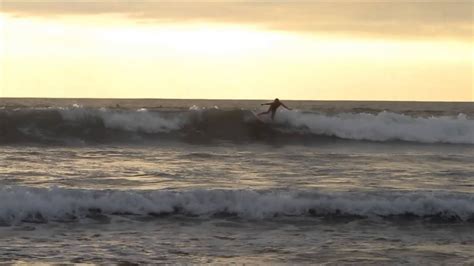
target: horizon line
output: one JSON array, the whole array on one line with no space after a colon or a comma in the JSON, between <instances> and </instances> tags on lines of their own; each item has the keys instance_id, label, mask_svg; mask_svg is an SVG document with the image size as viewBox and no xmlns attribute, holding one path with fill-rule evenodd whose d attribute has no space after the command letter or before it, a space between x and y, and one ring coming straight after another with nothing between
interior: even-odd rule
<instances>
[{"instance_id":1,"label":"horizon line","mask_svg":"<svg viewBox=\"0 0 474 266\"><path fill-rule=\"evenodd\" d=\"M257 99L253 99L237 98L233 99L213 98L129 98L111 97L113 98L101 97L94 98L90 97L59 97L0 97L0 99L41 99L64 100L189 100L212 101L265 101L273 98ZM474 100L469 101L447 100L446 101L440 100L381 100L345 100L327 99L323 100L297 99L286 99L282 98L283 100L288 101L297 101L330 102L418 102L441 103L474 103Z\"/></svg>"}]
</instances>

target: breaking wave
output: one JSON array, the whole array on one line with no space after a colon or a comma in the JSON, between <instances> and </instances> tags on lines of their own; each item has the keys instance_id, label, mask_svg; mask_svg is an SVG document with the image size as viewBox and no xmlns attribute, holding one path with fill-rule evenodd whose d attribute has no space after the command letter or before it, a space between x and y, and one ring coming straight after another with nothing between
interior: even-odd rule
<instances>
[{"instance_id":1,"label":"breaking wave","mask_svg":"<svg viewBox=\"0 0 474 266\"><path fill-rule=\"evenodd\" d=\"M326 193L311 191L265 191L243 190L190 190L180 191L158 190L152 191L90 190L55 188L2 187L0 191L0 224L9 225L25 222L35 223L60 222L71 222L87 219L106 221L115 216L148 217L164 217L172 215L181 215L208 218L221 217L237 217L247 219L272 219L278 217L305 217L334 218L407 220L420 219L431 222L474 222L474 198L469 194L424 192L357 193L351 192Z\"/></svg>"},{"instance_id":2,"label":"breaking wave","mask_svg":"<svg viewBox=\"0 0 474 266\"><path fill-rule=\"evenodd\" d=\"M404 141L424 143L474 144L474 120L463 114L455 116L434 116L426 117L401 114L384 111L375 114L367 113L353 113L325 114L310 112L282 111L277 114L275 122L268 120L264 123L255 118L250 110L228 110L191 108L187 111L149 111L145 109L135 110L118 110L75 107L73 108L16 109L0 109L0 143L36 142L47 143L69 143L73 142L86 143L149 141L147 140L161 141L169 139L189 141L208 141L219 140L242 141L272 141L276 142L321 141L340 139L384 142L389 141Z\"/></svg>"},{"instance_id":3,"label":"breaking wave","mask_svg":"<svg viewBox=\"0 0 474 266\"><path fill-rule=\"evenodd\" d=\"M441 143L474 144L474 120L470 119L464 114L460 114L456 116L424 117L416 117L384 111L377 114L361 113L344 113L332 116L320 114L308 113L304 114L292 112L286 112L280 120L293 127L308 129L312 134L334 136L345 139L376 141L389 141L396 140L426 143Z\"/></svg>"}]
</instances>

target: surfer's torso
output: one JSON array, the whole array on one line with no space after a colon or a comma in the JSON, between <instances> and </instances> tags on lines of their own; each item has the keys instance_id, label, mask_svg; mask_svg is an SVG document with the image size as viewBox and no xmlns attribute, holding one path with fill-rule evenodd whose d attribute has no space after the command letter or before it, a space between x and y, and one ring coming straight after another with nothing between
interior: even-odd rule
<instances>
[{"instance_id":1,"label":"surfer's torso","mask_svg":"<svg viewBox=\"0 0 474 266\"><path fill-rule=\"evenodd\" d=\"M274 111L279 107L281 106L281 102L279 101L274 101L270 106L270 107L269 109L273 111Z\"/></svg>"}]
</instances>

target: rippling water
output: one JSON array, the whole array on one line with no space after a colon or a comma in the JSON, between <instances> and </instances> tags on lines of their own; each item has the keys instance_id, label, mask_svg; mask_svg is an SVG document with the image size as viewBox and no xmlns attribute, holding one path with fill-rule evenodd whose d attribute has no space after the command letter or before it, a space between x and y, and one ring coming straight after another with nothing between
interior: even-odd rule
<instances>
[{"instance_id":1,"label":"rippling water","mask_svg":"<svg viewBox=\"0 0 474 266\"><path fill-rule=\"evenodd\" d=\"M466 264L474 263L474 160L472 104L366 103L345 103L291 102L296 112L279 112L274 123L263 124L250 118L259 102L245 102L237 110L238 102L206 101L183 101L43 100L4 100L0 115L4 122L0 127L0 262L147 263L281 263Z\"/></svg>"}]
</instances>

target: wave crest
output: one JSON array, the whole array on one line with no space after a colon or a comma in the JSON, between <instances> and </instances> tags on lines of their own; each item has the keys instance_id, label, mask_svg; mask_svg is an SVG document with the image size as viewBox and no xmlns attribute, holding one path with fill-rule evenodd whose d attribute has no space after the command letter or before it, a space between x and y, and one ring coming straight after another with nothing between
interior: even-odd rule
<instances>
[{"instance_id":1,"label":"wave crest","mask_svg":"<svg viewBox=\"0 0 474 266\"><path fill-rule=\"evenodd\" d=\"M100 120L105 128L116 129L133 132L155 133L168 132L179 129L183 126L185 119L178 115L176 116L166 116L165 114L154 112L150 112L143 108L136 111L110 111L106 109L101 109L97 110L93 109L76 108L72 109L69 108L65 109L59 109L59 112L65 121L76 122L91 120Z\"/></svg>"},{"instance_id":2,"label":"wave crest","mask_svg":"<svg viewBox=\"0 0 474 266\"><path fill-rule=\"evenodd\" d=\"M90 109L77 106L72 108L0 110L0 143L25 142L57 142L62 143L73 140L85 142L109 142L113 141L130 142L141 140L160 140L170 139L190 141L209 141L218 140L243 141L268 141L286 143L317 141L324 141L330 138L384 142L389 141L405 141L425 143L474 144L474 120L461 113L457 116L417 117L383 111L377 114L361 113L340 113L331 115L311 112L279 111L275 121L259 122L250 110L228 110L192 108L186 111L149 111L145 109L131 110Z\"/></svg>"}]
</instances>

